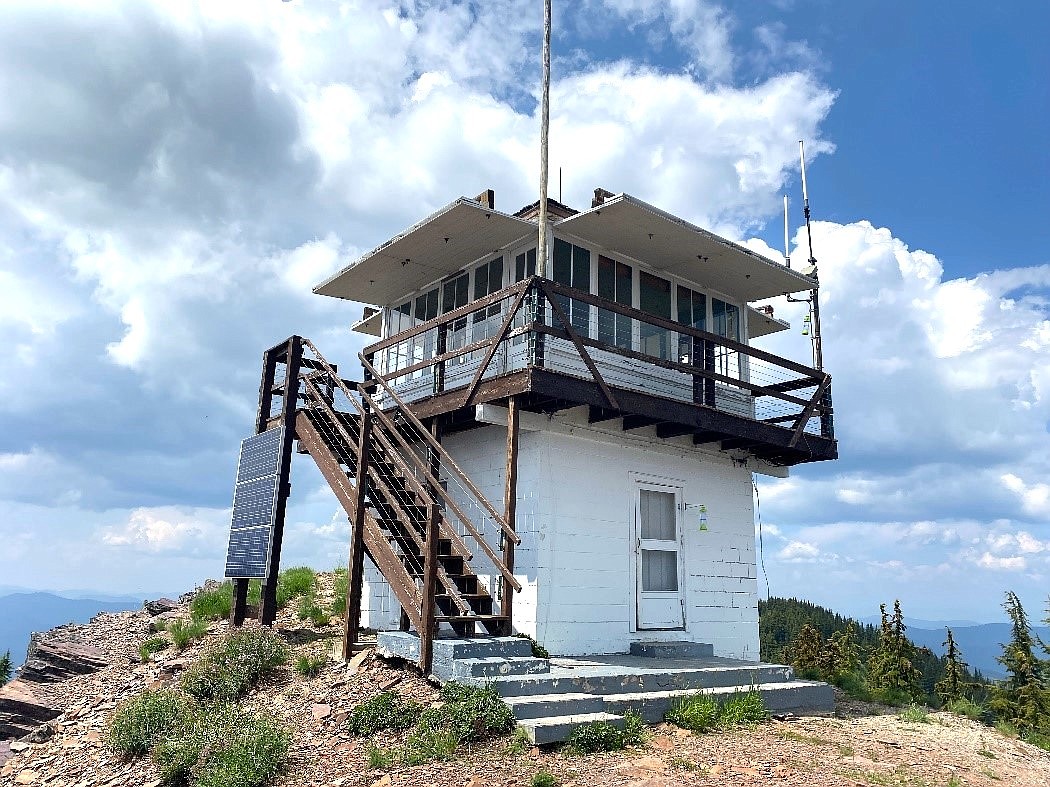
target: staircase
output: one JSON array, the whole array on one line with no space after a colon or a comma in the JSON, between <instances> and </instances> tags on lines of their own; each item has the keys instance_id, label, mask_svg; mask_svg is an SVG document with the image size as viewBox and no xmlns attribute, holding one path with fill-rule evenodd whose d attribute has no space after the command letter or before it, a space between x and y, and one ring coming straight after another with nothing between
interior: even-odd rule
<instances>
[{"instance_id":1,"label":"staircase","mask_svg":"<svg viewBox=\"0 0 1050 787\"><path fill-rule=\"evenodd\" d=\"M438 434L423 425L362 357L372 380L360 383L343 380L309 340L302 339L303 355L296 385L297 405L294 427L300 451L309 454L331 487L353 525L351 568L350 639L355 635L359 616L362 555L367 555L382 573L402 608L402 630L414 629L420 639L419 665L429 673L433 655L433 639L443 631L459 636L510 633L509 596L522 588L507 566L520 539L510 526L441 447ZM480 574L493 578L502 591L499 601ZM284 397L288 377L284 386L272 387L276 394ZM353 549L359 550L355 577ZM481 565L475 569L475 547Z\"/></svg>"}]
</instances>

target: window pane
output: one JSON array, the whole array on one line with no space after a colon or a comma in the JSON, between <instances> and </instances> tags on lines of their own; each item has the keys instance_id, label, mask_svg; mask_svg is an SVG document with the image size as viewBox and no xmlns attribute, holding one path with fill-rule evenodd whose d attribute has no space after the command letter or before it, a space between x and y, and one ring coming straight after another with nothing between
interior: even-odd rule
<instances>
[{"instance_id":1,"label":"window pane","mask_svg":"<svg viewBox=\"0 0 1050 787\"><path fill-rule=\"evenodd\" d=\"M640 538L645 539L651 539L672 541L676 540L675 511L675 497L673 493L662 492L642 489L640 493Z\"/></svg>"},{"instance_id":2,"label":"window pane","mask_svg":"<svg viewBox=\"0 0 1050 787\"><path fill-rule=\"evenodd\" d=\"M578 289L589 291L590 283L590 251L577 246L572 246L573 267L572 280L572 286Z\"/></svg>"},{"instance_id":3,"label":"window pane","mask_svg":"<svg viewBox=\"0 0 1050 787\"><path fill-rule=\"evenodd\" d=\"M671 315L671 283L665 280L641 270L639 274L640 309L646 313L670 319Z\"/></svg>"},{"instance_id":4,"label":"window pane","mask_svg":"<svg viewBox=\"0 0 1050 787\"><path fill-rule=\"evenodd\" d=\"M536 249L531 249L524 253L517 255L515 259L515 281L521 281L526 278L535 275L536 267Z\"/></svg>"},{"instance_id":5,"label":"window pane","mask_svg":"<svg viewBox=\"0 0 1050 787\"><path fill-rule=\"evenodd\" d=\"M554 255L553 278L555 282L567 285L572 287L572 246L567 242L556 237L554 247Z\"/></svg>"},{"instance_id":6,"label":"window pane","mask_svg":"<svg viewBox=\"0 0 1050 787\"><path fill-rule=\"evenodd\" d=\"M661 550L642 550L641 568L642 591L666 592L678 591L677 562L677 552Z\"/></svg>"},{"instance_id":7,"label":"window pane","mask_svg":"<svg viewBox=\"0 0 1050 787\"><path fill-rule=\"evenodd\" d=\"M598 261L597 284L597 293L599 297L609 300L616 300L616 263L612 260L603 256L599 256Z\"/></svg>"}]
</instances>

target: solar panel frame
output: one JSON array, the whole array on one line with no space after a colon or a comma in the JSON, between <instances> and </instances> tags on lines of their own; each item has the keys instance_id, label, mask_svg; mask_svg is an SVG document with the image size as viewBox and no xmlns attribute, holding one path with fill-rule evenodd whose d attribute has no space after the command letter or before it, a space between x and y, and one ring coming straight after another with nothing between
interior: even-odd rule
<instances>
[{"instance_id":1,"label":"solar panel frame","mask_svg":"<svg viewBox=\"0 0 1050 787\"><path fill-rule=\"evenodd\" d=\"M276 517L285 427L281 426L242 440L238 463L231 516L231 523L225 571L225 577L233 579L265 579L269 575L271 551Z\"/></svg>"}]
</instances>

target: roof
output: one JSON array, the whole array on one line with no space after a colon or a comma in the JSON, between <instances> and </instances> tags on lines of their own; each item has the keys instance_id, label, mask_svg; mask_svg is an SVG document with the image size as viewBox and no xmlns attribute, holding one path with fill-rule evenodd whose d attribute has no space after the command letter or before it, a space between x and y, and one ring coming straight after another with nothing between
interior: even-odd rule
<instances>
[{"instance_id":1,"label":"roof","mask_svg":"<svg viewBox=\"0 0 1050 787\"><path fill-rule=\"evenodd\" d=\"M372 304L391 305L413 292L476 261L498 253L538 232L535 223L487 207L465 197L461 197L379 247L366 254L314 288L315 293Z\"/></svg>"},{"instance_id":2,"label":"roof","mask_svg":"<svg viewBox=\"0 0 1050 787\"><path fill-rule=\"evenodd\" d=\"M579 241L642 262L656 270L676 276L744 303L813 289L815 280L626 194L619 194L592 208L552 222L556 235L570 235ZM538 231L535 221L501 212L462 196L434 214L365 255L314 288L315 293L377 305L393 305L415 291L476 262L524 243Z\"/></svg>"},{"instance_id":3,"label":"roof","mask_svg":"<svg viewBox=\"0 0 1050 787\"><path fill-rule=\"evenodd\" d=\"M555 232L569 233L612 252L629 256L654 268L696 283L701 286L747 302L813 289L815 283L813 279L657 208L628 194L619 194L595 207L560 221L555 226Z\"/></svg>"}]
</instances>

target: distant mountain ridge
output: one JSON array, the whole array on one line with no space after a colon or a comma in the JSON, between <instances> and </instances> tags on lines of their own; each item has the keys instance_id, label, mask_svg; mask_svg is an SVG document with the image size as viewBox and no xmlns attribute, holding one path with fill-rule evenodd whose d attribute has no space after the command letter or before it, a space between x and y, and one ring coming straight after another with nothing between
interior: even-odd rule
<instances>
[{"instance_id":1,"label":"distant mountain ridge","mask_svg":"<svg viewBox=\"0 0 1050 787\"><path fill-rule=\"evenodd\" d=\"M1011 640L1011 624L1005 622L963 626L951 626L953 636L962 653L962 660L988 678L999 679L1006 677L1006 672L996 658L1002 654L1002 645ZM917 645L926 647L939 655L943 655L945 650L942 643L946 640L946 628L930 629L908 626L906 634ZM1050 645L1050 628L1043 626L1032 626L1032 632Z\"/></svg>"},{"instance_id":2,"label":"distant mountain ridge","mask_svg":"<svg viewBox=\"0 0 1050 787\"><path fill-rule=\"evenodd\" d=\"M24 661L32 632L45 631L70 622L85 623L100 612L112 612L136 609L142 605L142 600L114 600L83 598L68 598L45 592L21 592L0 596L0 654L10 650L13 667L18 668Z\"/></svg>"}]
</instances>

